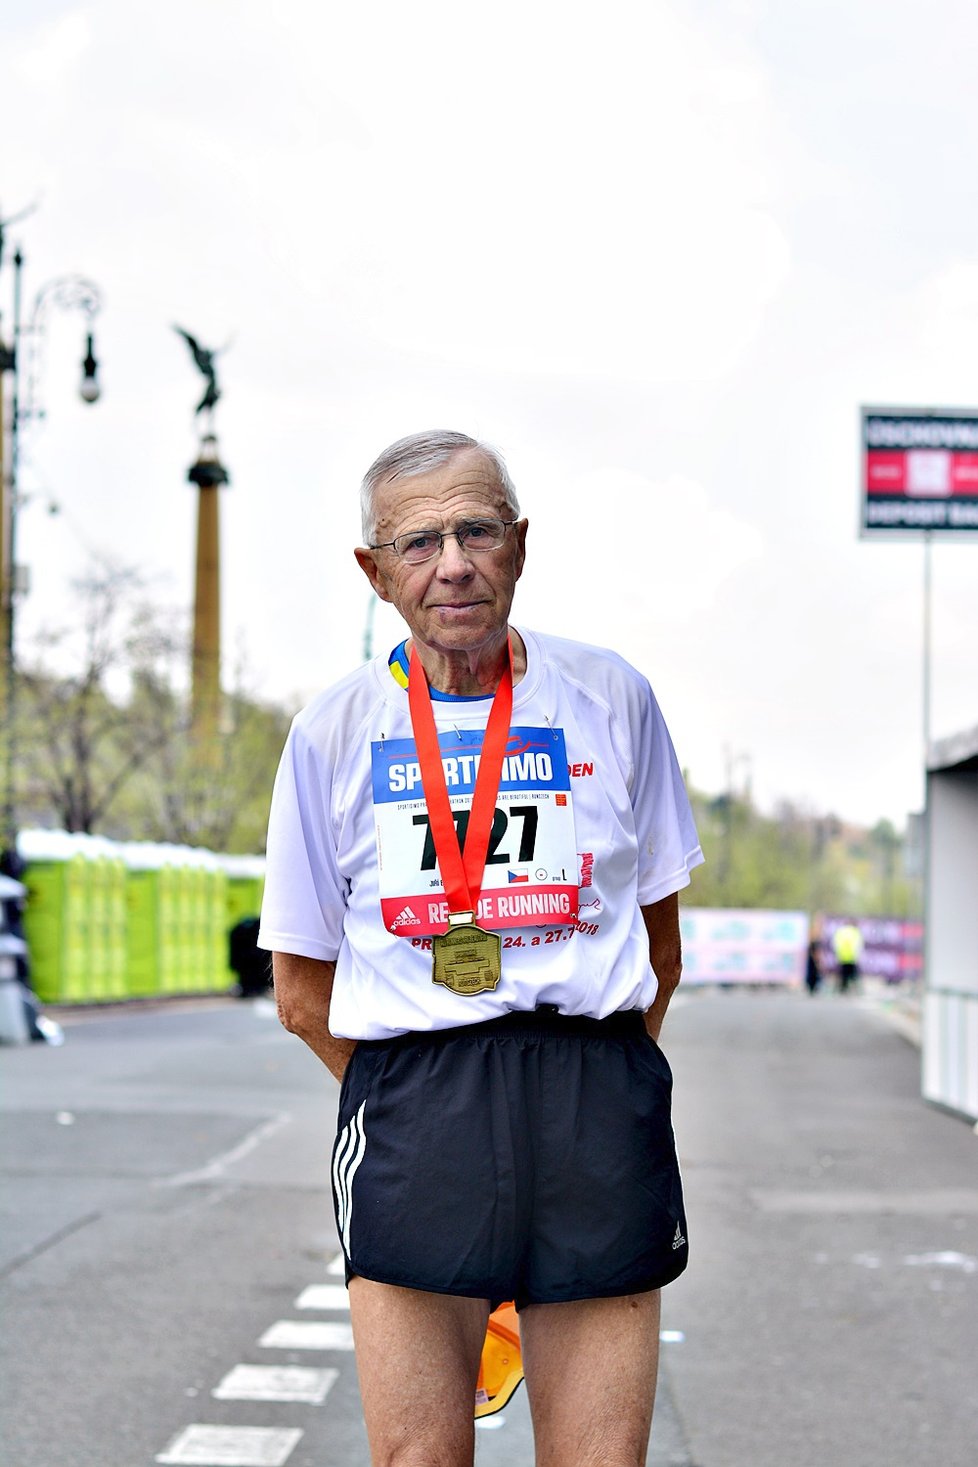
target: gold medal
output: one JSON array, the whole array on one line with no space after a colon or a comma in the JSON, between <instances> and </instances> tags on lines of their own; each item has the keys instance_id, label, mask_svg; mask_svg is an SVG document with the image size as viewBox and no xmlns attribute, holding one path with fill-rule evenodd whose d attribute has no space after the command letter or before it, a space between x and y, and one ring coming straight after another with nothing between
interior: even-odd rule
<instances>
[{"instance_id":1,"label":"gold medal","mask_svg":"<svg viewBox=\"0 0 978 1467\"><path fill-rule=\"evenodd\" d=\"M459 913L450 915L448 931L432 938L433 964L432 982L441 984L459 996L473 996L494 990L501 978L501 940L498 934L483 930L472 921L473 913Z\"/></svg>"},{"instance_id":2,"label":"gold medal","mask_svg":"<svg viewBox=\"0 0 978 1467\"><path fill-rule=\"evenodd\" d=\"M512 646L507 637L507 661L489 715L462 851L451 806L427 677L414 648L411 653L408 690L411 718L431 834L450 907L448 931L432 937L433 981L459 996L473 996L495 990L501 978L501 936L478 927L475 922L505 753L509 739L513 697Z\"/></svg>"}]
</instances>

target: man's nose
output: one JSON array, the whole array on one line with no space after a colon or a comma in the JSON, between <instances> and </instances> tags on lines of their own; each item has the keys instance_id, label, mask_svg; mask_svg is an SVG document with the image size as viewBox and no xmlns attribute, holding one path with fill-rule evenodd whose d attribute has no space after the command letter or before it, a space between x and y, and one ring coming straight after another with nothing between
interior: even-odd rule
<instances>
[{"instance_id":1,"label":"man's nose","mask_svg":"<svg viewBox=\"0 0 978 1467\"><path fill-rule=\"evenodd\" d=\"M464 577L472 573L472 562L468 553L461 545L456 535L446 533L443 538L442 547L437 566L437 573L444 578L456 579Z\"/></svg>"}]
</instances>

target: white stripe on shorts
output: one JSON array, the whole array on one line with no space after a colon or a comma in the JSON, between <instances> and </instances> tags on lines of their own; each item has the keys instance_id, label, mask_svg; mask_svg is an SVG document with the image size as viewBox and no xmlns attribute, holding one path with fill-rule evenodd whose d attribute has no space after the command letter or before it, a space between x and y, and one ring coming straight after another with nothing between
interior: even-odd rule
<instances>
[{"instance_id":1,"label":"white stripe on shorts","mask_svg":"<svg viewBox=\"0 0 978 1467\"><path fill-rule=\"evenodd\" d=\"M340 1238L345 1254L349 1257L350 1226L352 1215L352 1187L354 1178L365 1154L366 1140L363 1119L365 1100L338 1137L333 1166L333 1184Z\"/></svg>"}]
</instances>

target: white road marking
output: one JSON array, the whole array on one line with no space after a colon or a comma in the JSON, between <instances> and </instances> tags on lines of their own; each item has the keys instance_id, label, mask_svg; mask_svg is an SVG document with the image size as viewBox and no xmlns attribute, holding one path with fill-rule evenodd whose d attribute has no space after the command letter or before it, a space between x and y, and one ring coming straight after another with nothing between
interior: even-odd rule
<instances>
[{"instance_id":1,"label":"white road marking","mask_svg":"<svg viewBox=\"0 0 978 1467\"><path fill-rule=\"evenodd\" d=\"M194 1424L188 1427L176 1437L165 1453L155 1456L156 1463L175 1464L179 1467L282 1467L303 1434L300 1429L218 1426Z\"/></svg>"},{"instance_id":2,"label":"white road marking","mask_svg":"<svg viewBox=\"0 0 978 1467\"><path fill-rule=\"evenodd\" d=\"M955 1251L941 1251L915 1255L908 1255L903 1258L904 1265L918 1267L940 1267L954 1269L970 1274L978 1271L978 1259Z\"/></svg>"},{"instance_id":3,"label":"white road marking","mask_svg":"<svg viewBox=\"0 0 978 1467\"><path fill-rule=\"evenodd\" d=\"M681 1343L685 1341L685 1335L683 1331L667 1329L660 1331L660 1341L664 1343Z\"/></svg>"},{"instance_id":4,"label":"white road marking","mask_svg":"<svg viewBox=\"0 0 978 1467\"><path fill-rule=\"evenodd\" d=\"M263 1348L333 1350L351 1351L353 1347L352 1327L348 1324L310 1321L278 1321L258 1340L258 1345Z\"/></svg>"},{"instance_id":5,"label":"white road marking","mask_svg":"<svg viewBox=\"0 0 978 1467\"><path fill-rule=\"evenodd\" d=\"M217 1155L202 1167L193 1171L175 1174L169 1177L157 1179L156 1185L163 1187L182 1187L220 1179L231 1166L242 1160L252 1152L265 1140L292 1120L290 1112L281 1112L258 1126L233 1148Z\"/></svg>"},{"instance_id":6,"label":"white road marking","mask_svg":"<svg viewBox=\"0 0 978 1467\"><path fill-rule=\"evenodd\" d=\"M294 1308L301 1309L328 1310L349 1312L349 1296L345 1285L311 1285L306 1288L295 1301Z\"/></svg>"},{"instance_id":7,"label":"white road marking","mask_svg":"<svg viewBox=\"0 0 978 1467\"><path fill-rule=\"evenodd\" d=\"M747 1194L751 1202L763 1213L810 1215L846 1215L903 1214L944 1218L949 1214L978 1215L978 1188L942 1188L900 1189L875 1191L870 1189L784 1191L777 1189L750 1189Z\"/></svg>"},{"instance_id":8,"label":"white road marking","mask_svg":"<svg viewBox=\"0 0 978 1467\"><path fill-rule=\"evenodd\" d=\"M332 1276L345 1277L345 1261L343 1253L341 1252L335 1256L327 1267L327 1273Z\"/></svg>"},{"instance_id":9,"label":"white road marking","mask_svg":"<svg viewBox=\"0 0 978 1467\"><path fill-rule=\"evenodd\" d=\"M322 1369L294 1366L262 1366L239 1364L231 1370L211 1393L215 1399L289 1402L318 1404L322 1402L338 1377L339 1371L331 1368Z\"/></svg>"},{"instance_id":10,"label":"white road marking","mask_svg":"<svg viewBox=\"0 0 978 1467\"><path fill-rule=\"evenodd\" d=\"M902 1259L902 1265L921 1268L939 1268L956 1269L968 1274L978 1272L978 1258L955 1251L940 1251L914 1255L905 1255ZM870 1269L881 1269L884 1265L883 1256L874 1253L864 1252L853 1255L851 1261L856 1265Z\"/></svg>"}]
</instances>

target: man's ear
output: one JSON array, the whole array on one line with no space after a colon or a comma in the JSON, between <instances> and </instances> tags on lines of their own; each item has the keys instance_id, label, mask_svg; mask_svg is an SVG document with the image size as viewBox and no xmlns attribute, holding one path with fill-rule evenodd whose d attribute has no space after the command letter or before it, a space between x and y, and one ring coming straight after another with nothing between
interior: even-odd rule
<instances>
[{"instance_id":1,"label":"man's ear","mask_svg":"<svg viewBox=\"0 0 978 1467\"><path fill-rule=\"evenodd\" d=\"M516 579L521 576L525 561L526 547L526 536L529 522L523 517L514 527L517 554L516 563Z\"/></svg>"},{"instance_id":2,"label":"man's ear","mask_svg":"<svg viewBox=\"0 0 978 1467\"><path fill-rule=\"evenodd\" d=\"M366 576L376 594L386 602L391 602L391 597L387 589L385 579L381 574L376 562L375 553L367 547L357 547L353 552L358 565Z\"/></svg>"}]
</instances>

